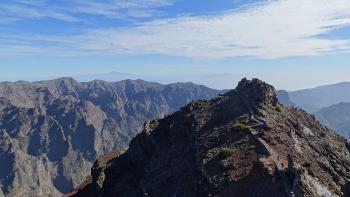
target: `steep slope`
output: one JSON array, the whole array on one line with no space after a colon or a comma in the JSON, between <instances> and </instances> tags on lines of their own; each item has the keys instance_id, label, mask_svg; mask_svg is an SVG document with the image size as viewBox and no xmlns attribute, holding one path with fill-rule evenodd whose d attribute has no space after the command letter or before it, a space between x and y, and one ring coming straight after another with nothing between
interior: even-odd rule
<instances>
[{"instance_id":1,"label":"steep slope","mask_svg":"<svg viewBox=\"0 0 350 197\"><path fill-rule=\"evenodd\" d=\"M181 83L165 85L138 80L134 81L128 80L112 83L101 81L94 81L86 83L80 83L70 78L61 78L61 79L31 83L27 82L5 83L0 83L0 191L7 196L58 196L69 191L86 177L97 155L127 146L130 140L138 133L142 131L142 127L145 120L157 118L179 109L183 105L194 99L211 98L217 95L219 91L190 83Z\"/></svg>"},{"instance_id":2,"label":"steep slope","mask_svg":"<svg viewBox=\"0 0 350 197\"><path fill-rule=\"evenodd\" d=\"M309 112L315 112L325 107L342 102L350 102L350 82L343 82L343 83L321 86L314 88L289 92L289 95L292 101L303 109Z\"/></svg>"},{"instance_id":3,"label":"steep slope","mask_svg":"<svg viewBox=\"0 0 350 197\"><path fill-rule=\"evenodd\" d=\"M318 119L325 125L331 128L336 131L341 135L345 137L349 140L350 140L350 103L340 103L322 109L316 112L315 114Z\"/></svg>"},{"instance_id":4,"label":"steep slope","mask_svg":"<svg viewBox=\"0 0 350 197\"><path fill-rule=\"evenodd\" d=\"M325 90L320 91L314 95L312 95L315 90L311 89L307 90L303 90L296 92L297 96L297 101L300 105L294 103L289 96L289 92L282 90L276 92L279 100L282 104L288 107L296 107L312 112L321 123L327 126L335 131L339 134L345 137L350 141L350 104L342 102L334 104L333 105L321 108L319 107L322 106L337 102L340 100L349 100L346 96L348 88L348 83L341 83L334 86L330 85L321 87L320 88ZM342 94L339 99L338 97L331 95L334 91L338 94ZM331 93L327 92L330 87Z\"/></svg>"},{"instance_id":5,"label":"steep slope","mask_svg":"<svg viewBox=\"0 0 350 197\"><path fill-rule=\"evenodd\" d=\"M143 131L134 138L126 152L113 153L96 161L91 171L92 177L68 196L153 196L252 196L350 196L350 187L349 182L350 146L345 139L336 134L316 121L315 117L295 108L285 108L279 104L273 87L257 79L250 81L243 79L235 89L210 101L200 100L192 102L177 112L164 118L146 122Z\"/></svg>"}]
</instances>

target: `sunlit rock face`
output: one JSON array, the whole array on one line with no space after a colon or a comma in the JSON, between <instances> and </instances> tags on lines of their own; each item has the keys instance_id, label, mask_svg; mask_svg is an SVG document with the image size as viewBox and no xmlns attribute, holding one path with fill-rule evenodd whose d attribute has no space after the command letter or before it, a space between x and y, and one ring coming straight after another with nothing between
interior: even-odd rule
<instances>
[{"instance_id":1,"label":"sunlit rock face","mask_svg":"<svg viewBox=\"0 0 350 197\"><path fill-rule=\"evenodd\" d=\"M142 130L144 121L163 116L174 111L194 99L207 99L218 95L219 91L190 83L180 83L168 85L164 85L137 80L127 80L114 83L109 83L102 81L94 81L86 83L80 83L70 78L63 78L55 80L31 83L27 82L5 83L0 83L0 195L13 196L59 196L68 192L88 175L91 167L98 155L128 146L129 141Z\"/></svg>"}]
</instances>

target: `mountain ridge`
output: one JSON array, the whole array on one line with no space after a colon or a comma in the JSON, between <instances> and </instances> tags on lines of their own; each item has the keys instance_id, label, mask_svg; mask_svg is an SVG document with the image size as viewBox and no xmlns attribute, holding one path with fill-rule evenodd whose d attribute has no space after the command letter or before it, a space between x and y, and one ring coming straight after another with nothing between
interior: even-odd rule
<instances>
[{"instance_id":1,"label":"mountain ridge","mask_svg":"<svg viewBox=\"0 0 350 197\"><path fill-rule=\"evenodd\" d=\"M340 82L340 83L325 85L301 90L293 91L289 91L289 95L292 101L299 106L309 112L315 112L320 109L335 104L342 102L350 102L350 94L347 92L350 92L350 82Z\"/></svg>"},{"instance_id":2,"label":"mountain ridge","mask_svg":"<svg viewBox=\"0 0 350 197\"><path fill-rule=\"evenodd\" d=\"M194 101L172 114L162 119L157 119L145 123L143 132L137 135L131 142L128 150L102 162L97 160L91 170L91 179L83 186L72 192L69 196L344 196L349 195L350 188L349 181L350 177L348 165L350 161L349 143L342 137L320 124L313 116L300 109L283 107L277 100L277 96L273 87L257 79L249 80L243 79L235 89L211 100L200 100Z\"/></svg>"},{"instance_id":3,"label":"mountain ridge","mask_svg":"<svg viewBox=\"0 0 350 197\"><path fill-rule=\"evenodd\" d=\"M81 83L76 81L72 78L61 78L53 80L33 82L5 82L0 84L0 158L3 166L0 171L0 187L5 196L60 196L70 190L84 179L97 156L104 153L127 146L130 139L142 130L142 125L145 120L161 117L178 109L183 105L194 99L215 97L220 91L193 84L176 84L164 85L138 80L126 80L119 82L107 82L99 80Z\"/></svg>"}]
</instances>

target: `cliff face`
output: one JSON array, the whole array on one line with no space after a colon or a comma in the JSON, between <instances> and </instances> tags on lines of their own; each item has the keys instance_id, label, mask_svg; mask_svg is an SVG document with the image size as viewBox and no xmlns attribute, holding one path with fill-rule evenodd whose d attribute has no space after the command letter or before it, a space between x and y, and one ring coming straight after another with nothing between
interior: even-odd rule
<instances>
[{"instance_id":1,"label":"cliff face","mask_svg":"<svg viewBox=\"0 0 350 197\"><path fill-rule=\"evenodd\" d=\"M349 182L350 146L346 140L320 124L314 117L301 110L293 108L286 108L279 104L273 87L257 79L251 81L243 79L239 84L236 89L209 101L203 100L194 101L171 115L164 118L146 122L142 133L138 134L131 142L129 148L125 153L121 152L97 160L91 170L91 178L73 192L69 196L201 196L331 196L350 196L350 187Z\"/></svg>"},{"instance_id":2,"label":"cliff face","mask_svg":"<svg viewBox=\"0 0 350 197\"><path fill-rule=\"evenodd\" d=\"M194 99L215 97L220 92L205 87L189 83L181 83L166 85L146 82L139 80L134 81L129 80L113 83L109 83L102 81L96 81L85 83L79 83L70 78L64 78L55 80L30 83L26 82L6 83L0 83L0 195L13 196L60 196L64 193L68 192L76 185L84 180L97 156L116 149L126 147L131 139L138 133L142 131L143 121L163 116L178 109L183 105Z\"/></svg>"}]
</instances>

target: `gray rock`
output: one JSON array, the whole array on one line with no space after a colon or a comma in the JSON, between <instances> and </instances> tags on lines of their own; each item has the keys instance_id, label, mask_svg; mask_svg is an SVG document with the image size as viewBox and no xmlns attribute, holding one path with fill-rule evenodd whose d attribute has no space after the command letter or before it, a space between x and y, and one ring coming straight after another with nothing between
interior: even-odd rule
<instances>
[{"instance_id":1,"label":"gray rock","mask_svg":"<svg viewBox=\"0 0 350 197\"><path fill-rule=\"evenodd\" d=\"M145 120L161 117L178 109L183 105L194 99L204 99L211 98L217 95L219 91L190 83L180 83L164 85L137 80L126 80L114 83L110 83L98 80L81 84L71 78L62 78L57 80L34 82L0 83L0 159L1 163L0 174L0 188L6 196L59 196L70 191L74 187L84 180L89 173L93 163L98 155L117 149L127 147L130 139L142 130L142 126Z\"/></svg>"}]
</instances>

